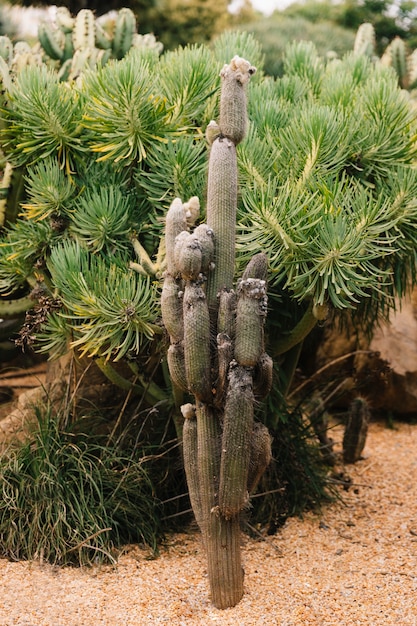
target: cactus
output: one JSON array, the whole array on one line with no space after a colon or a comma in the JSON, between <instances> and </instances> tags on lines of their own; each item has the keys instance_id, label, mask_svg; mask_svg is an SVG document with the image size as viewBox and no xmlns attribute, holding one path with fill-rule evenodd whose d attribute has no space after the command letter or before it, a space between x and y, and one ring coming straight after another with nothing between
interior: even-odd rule
<instances>
[{"instance_id":1,"label":"cactus","mask_svg":"<svg viewBox=\"0 0 417 626\"><path fill-rule=\"evenodd\" d=\"M367 401L363 398L359 397L353 400L349 408L348 416L343 439L343 458L345 463L354 463L360 459L366 442L369 420L369 409Z\"/></svg>"},{"instance_id":2,"label":"cactus","mask_svg":"<svg viewBox=\"0 0 417 626\"><path fill-rule=\"evenodd\" d=\"M359 26L356 36L354 44L354 54L362 55L372 57L375 55L375 31L373 25L370 23L364 23Z\"/></svg>"},{"instance_id":3,"label":"cactus","mask_svg":"<svg viewBox=\"0 0 417 626\"><path fill-rule=\"evenodd\" d=\"M198 215L199 203L195 197L185 204L178 198L174 199L167 214L165 232L166 270L161 299L162 318L170 339L167 359L173 385L194 395L195 416L188 403L181 408L185 418L183 439L185 468L192 506L207 549L208 567L212 601L219 608L231 607L239 602L244 592L239 541L239 516L271 458L269 433L266 427L254 425L255 392L259 398L265 396L272 384L272 361L264 351L264 327L267 303L266 296L267 261L265 254L254 255L234 290L236 204L237 200L237 175L236 146L244 137L247 123L245 87L255 70L248 61L236 56L221 72L220 123L210 122L207 134L210 147L207 205L207 224L200 224L191 231Z\"/></svg>"},{"instance_id":4,"label":"cactus","mask_svg":"<svg viewBox=\"0 0 417 626\"><path fill-rule=\"evenodd\" d=\"M38 36L46 62L53 61L53 65L57 67L60 80L65 81L72 81L77 79L84 70L98 66L102 66L110 59L122 59L131 48L140 48L153 49L159 54L162 50L162 44L156 40L153 34L139 35L136 31L136 19L132 10L127 8L121 8L117 14L112 33L108 33L94 15L93 11L89 9L81 9L76 16L72 17L67 7L58 7L56 14L55 23L41 22L38 28ZM7 42L0 42L0 56L6 59L9 54Z\"/></svg>"},{"instance_id":5,"label":"cactus","mask_svg":"<svg viewBox=\"0 0 417 626\"><path fill-rule=\"evenodd\" d=\"M115 26L114 36L112 44L113 55L117 59L121 59L125 55L132 45L133 41L133 37L136 31L136 20L133 11L128 8L122 8L118 13Z\"/></svg>"},{"instance_id":6,"label":"cactus","mask_svg":"<svg viewBox=\"0 0 417 626\"><path fill-rule=\"evenodd\" d=\"M399 37L395 37L387 47L380 60L382 65L391 66L395 71L398 77L398 80L401 87L406 89L409 85L409 70L406 43Z\"/></svg>"}]
</instances>

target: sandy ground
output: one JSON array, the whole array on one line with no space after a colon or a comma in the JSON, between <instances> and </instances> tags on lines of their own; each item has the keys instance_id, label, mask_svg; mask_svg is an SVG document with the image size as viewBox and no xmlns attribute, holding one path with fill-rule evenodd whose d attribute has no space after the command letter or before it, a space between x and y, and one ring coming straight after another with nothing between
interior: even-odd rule
<instances>
[{"instance_id":1,"label":"sandy ground","mask_svg":"<svg viewBox=\"0 0 417 626\"><path fill-rule=\"evenodd\" d=\"M325 508L321 514L309 514L303 519L290 519L277 535L263 542L242 537L243 559L246 573L244 598L237 607L223 611L213 608L209 599L204 555L198 534L186 533L172 536L157 560L147 560L147 553L134 546L127 547L116 568L56 568L34 562L10 562L0 559L0 626L150 626L154 624L205 626L213 623L225 626L279 625L286 626L417 626L417 425L397 424L395 430L389 430L381 424L371 424L363 460L346 468L354 483L348 492L343 492L344 502L338 501ZM336 439L341 439L341 431L336 430Z\"/></svg>"}]
</instances>

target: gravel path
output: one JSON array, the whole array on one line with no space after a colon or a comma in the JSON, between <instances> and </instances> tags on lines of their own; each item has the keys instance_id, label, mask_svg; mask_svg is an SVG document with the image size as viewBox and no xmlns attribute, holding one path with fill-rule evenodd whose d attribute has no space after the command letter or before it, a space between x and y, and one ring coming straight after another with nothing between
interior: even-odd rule
<instances>
[{"instance_id":1,"label":"gravel path","mask_svg":"<svg viewBox=\"0 0 417 626\"><path fill-rule=\"evenodd\" d=\"M168 624L174 626L205 626L213 623L224 626L245 626L268 625L293 626L417 626L417 426L401 424L391 431L378 424L371 424L363 460L346 468L354 484L343 494L344 501L334 502L319 515L309 514L303 519L290 519L277 535L263 542L242 538L245 572L245 597L237 607L223 611L213 608L208 597L205 563L199 536L186 533L172 536L158 560L146 560L146 553L133 546L128 547L116 568L104 567L89 569L65 568L61 569L33 562L10 562L0 559L0 626L150 626L156 624ZM334 438L340 442L343 433L336 428Z\"/></svg>"}]
</instances>

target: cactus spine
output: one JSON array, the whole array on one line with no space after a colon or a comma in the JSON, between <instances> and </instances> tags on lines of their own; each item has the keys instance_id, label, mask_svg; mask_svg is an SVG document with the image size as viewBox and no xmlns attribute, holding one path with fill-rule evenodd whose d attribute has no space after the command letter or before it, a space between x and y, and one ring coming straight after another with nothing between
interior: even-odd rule
<instances>
[{"instance_id":1,"label":"cactus spine","mask_svg":"<svg viewBox=\"0 0 417 626\"><path fill-rule=\"evenodd\" d=\"M174 385L194 395L195 417L188 404L182 406L184 417L184 464L194 513L203 535L206 548L212 601L219 608L231 607L239 602L243 594L243 571L241 566L239 516L248 501L248 493L254 489L271 458L271 441L266 427L254 424L254 387L259 398L267 393L272 381L272 361L264 351L264 326L266 311L267 258L262 254L256 255L248 265L242 278L234 290L235 231L237 196L237 169L236 146L244 137L246 128L246 99L245 86L255 70L248 61L235 56L221 71L220 123L210 122L207 135L210 146L207 203L207 224L200 224L190 232L197 219L198 200L194 198L184 204L176 197L167 213L165 230L166 268L161 304L163 321L170 338L167 361Z\"/></svg>"}]
</instances>

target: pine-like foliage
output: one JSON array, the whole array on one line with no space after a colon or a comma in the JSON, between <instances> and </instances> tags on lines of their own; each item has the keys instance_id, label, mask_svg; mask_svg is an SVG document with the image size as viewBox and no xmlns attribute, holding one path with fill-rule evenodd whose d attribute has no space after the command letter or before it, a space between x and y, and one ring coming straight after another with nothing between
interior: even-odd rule
<instances>
[{"instance_id":1,"label":"pine-like foliage","mask_svg":"<svg viewBox=\"0 0 417 626\"><path fill-rule=\"evenodd\" d=\"M203 134L208 121L215 115L219 70L232 47L261 63L260 48L247 33L227 34L218 40L214 51L194 45L159 57L145 50L133 49L125 59L85 73L83 82L60 83L54 71L32 65L18 73L4 99L1 141L8 160L24 174L25 192L20 198L18 219L6 227L0 249L0 288L7 298L41 283L62 305L42 327L42 345L49 346L48 334L55 334L56 321L86 354L103 355L110 359L141 350L141 333L149 340L158 329L158 283L146 282L146 273L154 280L162 275L161 219L173 198L197 196L204 202L207 146ZM272 297L298 301L300 313L309 303L350 310L370 324L389 311L396 295L403 295L415 275L417 174L413 166L416 152L414 112L405 93L398 88L393 71L360 54L349 53L342 59L325 63L311 43L291 43L284 59L285 75L278 80L261 75L250 84L248 137L239 148L240 185L238 246L242 261L260 249L268 253ZM273 313L284 326L292 326L286 314Z\"/></svg>"},{"instance_id":2,"label":"pine-like foliage","mask_svg":"<svg viewBox=\"0 0 417 626\"><path fill-rule=\"evenodd\" d=\"M267 254L269 265L268 353L291 356L281 366L283 396L295 365L291 348L298 345L327 310L348 311L370 328L393 308L396 296L403 296L416 279L417 219L416 118L408 96L398 85L394 71L354 52L331 62L320 57L311 43L292 43L286 50L283 77L275 79L262 74L262 49L249 34L227 34L218 40L213 51L204 46L191 46L160 56L135 48L123 59L85 72L81 81L60 82L53 70L33 65L16 74L2 97L0 142L13 173L0 201L0 318L20 308L21 298L31 293L33 310L22 330L21 343L32 344L56 358L72 348L92 357L115 382L144 395L148 404L167 405L170 383L158 352L162 329L159 304L166 253L162 234L164 214L174 198L199 196L204 220L208 145L204 133L209 120L216 117L220 70L233 51L260 66L248 90L249 125L246 139L238 146L239 183L236 275L240 275L248 259L261 250ZM131 385L110 369L116 359L133 370Z\"/></svg>"}]
</instances>

